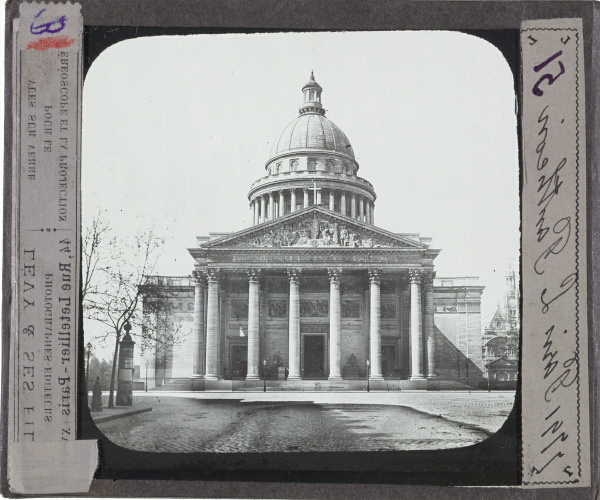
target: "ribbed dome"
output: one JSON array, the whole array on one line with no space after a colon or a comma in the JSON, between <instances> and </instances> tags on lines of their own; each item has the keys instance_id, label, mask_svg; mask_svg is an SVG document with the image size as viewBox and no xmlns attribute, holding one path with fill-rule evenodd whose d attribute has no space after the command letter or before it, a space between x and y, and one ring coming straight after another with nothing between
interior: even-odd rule
<instances>
[{"instance_id":1,"label":"ribbed dome","mask_svg":"<svg viewBox=\"0 0 600 500\"><path fill-rule=\"evenodd\" d=\"M286 127L280 137L272 147L270 158L289 151L307 149L315 149L328 150L346 154L354 159L354 153L349 140L340 128L323 115L314 113L307 113L300 116Z\"/></svg>"}]
</instances>

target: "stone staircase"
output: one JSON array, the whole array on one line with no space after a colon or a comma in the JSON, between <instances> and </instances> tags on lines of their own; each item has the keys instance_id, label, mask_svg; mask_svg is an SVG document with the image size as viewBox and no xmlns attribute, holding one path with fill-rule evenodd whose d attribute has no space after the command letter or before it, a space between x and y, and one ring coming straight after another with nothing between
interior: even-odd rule
<instances>
[{"instance_id":1,"label":"stone staircase","mask_svg":"<svg viewBox=\"0 0 600 500\"><path fill-rule=\"evenodd\" d=\"M414 381L391 379L372 381L367 384L367 379L350 379L338 381L330 381L326 379L306 379L293 381L287 380L265 380L255 380L251 381L241 380L218 380L206 381L202 379L193 383L191 378L178 378L169 380L167 383L150 390L162 392L193 391L242 392L262 392L266 384L266 392L283 391L313 392L330 391L367 391L367 386L372 391L378 391L393 392L407 390L447 391L472 391L478 389L458 381L440 378L418 381Z\"/></svg>"},{"instance_id":2,"label":"stone staircase","mask_svg":"<svg viewBox=\"0 0 600 500\"><path fill-rule=\"evenodd\" d=\"M192 382L191 378L176 378L168 380L164 385L157 386L153 389L149 389L152 391L169 392L188 391L192 390Z\"/></svg>"}]
</instances>

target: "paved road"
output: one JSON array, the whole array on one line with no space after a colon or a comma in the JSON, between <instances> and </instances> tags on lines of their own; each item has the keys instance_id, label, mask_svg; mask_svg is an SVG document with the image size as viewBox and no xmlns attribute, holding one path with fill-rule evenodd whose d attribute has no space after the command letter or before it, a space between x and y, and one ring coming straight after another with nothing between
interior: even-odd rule
<instances>
[{"instance_id":1,"label":"paved road","mask_svg":"<svg viewBox=\"0 0 600 500\"><path fill-rule=\"evenodd\" d=\"M417 450L452 448L471 445L483 440L498 429L512 408L515 395L491 393L416 393L368 395L363 394L335 396L331 394L322 394L284 396L294 401L277 401L278 396L258 394L250 395L230 394L225 400L221 395L199 394L156 395L139 396L139 401L154 408L151 412L98 424L98 428L114 443L127 448L142 451L171 452L263 452Z\"/></svg>"}]
</instances>

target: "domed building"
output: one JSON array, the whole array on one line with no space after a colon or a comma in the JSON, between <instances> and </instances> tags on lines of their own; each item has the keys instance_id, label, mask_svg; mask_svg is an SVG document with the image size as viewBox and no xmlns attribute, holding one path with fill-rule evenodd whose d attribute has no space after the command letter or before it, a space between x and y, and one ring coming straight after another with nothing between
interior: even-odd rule
<instances>
[{"instance_id":1,"label":"domed building","mask_svg":"<svg viewBox=\"0 0 600 500\"><path fill-rule=\"evenodd\" d=\"M435 278L434 261L440 250L431 247L431 238L387 231L374 225L376 194L372 184L358 175L359 168L350 139L327 117L321 101L323 90L312 74L308 83L302 87L303 100L298 117L282 130L264 166L265 175L252 184L248 194L253 226L235 233L215 233L197 239L198 245L188 250L195 261L193 289L185 278L166 278L181 299L175 309L181 321L191 322L191 339L169 352L157 353L155 380L190 379L194 389L253 388L267 382L282 389L367 389L425 388L449 379L474 386L481 377L481 333L479 304L483 289L474 278ZM433 321L436 313L444 332Z\"/></svg>"}]
</instances>

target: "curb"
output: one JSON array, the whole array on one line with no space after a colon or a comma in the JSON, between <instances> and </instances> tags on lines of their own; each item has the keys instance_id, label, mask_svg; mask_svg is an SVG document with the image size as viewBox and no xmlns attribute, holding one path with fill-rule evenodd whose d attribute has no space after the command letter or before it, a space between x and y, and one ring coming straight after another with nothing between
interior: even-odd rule
<instances>
[{"instance_id":1,"label":"curb","mask_svg":"<svg viewBox=\"0 0 600 500\"><path fill-rule=\"evenodd\" d=\"M94 423L100 423L109 421L128 416L136 415L141 413L153 411L153 408L144 408L137 410L127 411L122 413L106 416L95 418L93 418Z\"/></svg>"}]
</instances>

